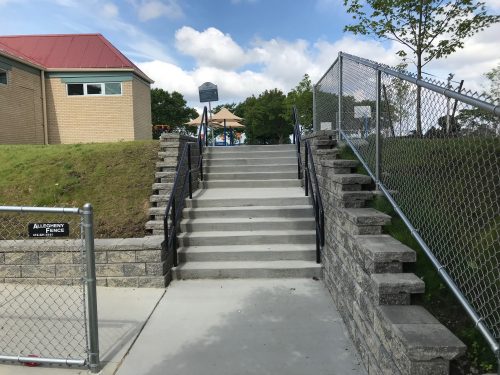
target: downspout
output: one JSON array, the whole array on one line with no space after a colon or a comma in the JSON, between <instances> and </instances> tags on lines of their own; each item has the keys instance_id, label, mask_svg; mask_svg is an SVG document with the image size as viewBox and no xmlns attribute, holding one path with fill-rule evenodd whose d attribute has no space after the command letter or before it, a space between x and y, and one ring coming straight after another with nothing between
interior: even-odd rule
<instances>
[{"instance_id":1,"label":"downspout","mask_svg":"<svg viewBox=\"0 0 500 375\"><path fill-rule=\"evenodd\" d=\"M43 122L44 140L44 144L47 145L49 144L48 135L48 128L47 111L46 94L45 75L45 71L41 69L41 79L42 101Z\"/></svg>"}]
</instances>

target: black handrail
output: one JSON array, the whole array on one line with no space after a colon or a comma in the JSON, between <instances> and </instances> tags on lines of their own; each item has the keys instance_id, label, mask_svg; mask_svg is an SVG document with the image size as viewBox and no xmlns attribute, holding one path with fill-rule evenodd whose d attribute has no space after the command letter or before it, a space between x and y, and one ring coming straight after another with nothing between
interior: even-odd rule
<instances>
[{"instance_id":1,"label":"black handrail","mask_svg":"<svg viewBox=\"0 0 500 375\"><path fill-rule=\"evenodd\" d=\"M293 134L293 142L296 146L298 171L298 179L304 178L305 195L308 196L310 191L312 197L315 217L316 241L316 262L321 264L321 252L324 246L325 239L324 218L324 212L321 195L319 188L314 161L310 145L308 140L302 141L301 134L301 127L297 110L294 105L293 110L294 131ZM301 144L304 143L304 164L302 161Z\"/></svg>"},{"instance_id":2,"label":"black handrail","mask_svg":"<svg viewBox=\"0 0 500 375\"><path fill-rule=\"evenodd\" d=\"M176 173L169 200L165 211L164 224L164 246L168 255L172 250L173 256L173 265L178 266L177 247L177 229L182 216L182 211L184 208L186 193L186 185L189 189L188 194L190 199L192 199L192 173L198 171L200 175L200 180L203 180L203 155L204 147L208 146L208 134L207 130L208 124L208 114L207 107L204 107L203 113L199 129L197 143L193 143L189 142L185 144L178 163L176 167ZM191 152L193 144L197 144L199 153L198 158L198 164L196 168L192 169L192 161ZM187 168L184 167L187 159ZM170 227L169 224L169 215L170 217ZM180 195L176 196L179 191ZM202 137L203 133L204 139Z\"/></svg>"}]
</instances>

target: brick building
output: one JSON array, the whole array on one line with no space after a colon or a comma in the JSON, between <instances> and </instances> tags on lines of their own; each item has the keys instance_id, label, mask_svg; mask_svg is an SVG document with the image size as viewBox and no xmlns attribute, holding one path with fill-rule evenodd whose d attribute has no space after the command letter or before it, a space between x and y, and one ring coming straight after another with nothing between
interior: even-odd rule
<instances>
[{"instance_id":1,"label":"brick building","mask_svg":"<svg viewBox=\"0 0 500 375\"><path fill-rule=\"evenodd\" d=\"M145 139L151 139L151 120L150 85L153 81L100 34L0 36L0 144L46 144L104 142Z\"/></svg>"}]
</instances>

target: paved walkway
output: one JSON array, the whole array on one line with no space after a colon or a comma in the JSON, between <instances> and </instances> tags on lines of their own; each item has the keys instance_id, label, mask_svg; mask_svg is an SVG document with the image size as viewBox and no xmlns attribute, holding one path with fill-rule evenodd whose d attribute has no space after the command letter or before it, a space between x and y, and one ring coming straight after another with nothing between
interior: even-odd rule
<instances>
[{"instance_id":1,"label":"paved walkway","mask_svg":"<svg viewBox=\"0 0 500 375\"><path fill-rule=\"evenodd\" d=\"M345 334L342 320L322 282L309 279L258 279L254 280L201 280L177 281L172 283L134 345L118 370L117 375L152 375L159 374L194 375L198 374L213 375L244 375L248 374L297 375L311 374L318 375L331 375L366 374Z\"/></svg>"}]
</instances>

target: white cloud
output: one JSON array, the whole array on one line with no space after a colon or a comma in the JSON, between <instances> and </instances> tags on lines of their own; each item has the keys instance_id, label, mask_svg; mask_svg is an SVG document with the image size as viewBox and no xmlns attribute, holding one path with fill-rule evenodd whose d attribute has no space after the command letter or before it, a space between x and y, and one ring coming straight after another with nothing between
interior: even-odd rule
<instances>
[{"instance_id":1,"label":"white cloud","mask_svg":"<svg viewBox=\"0 0 500 375\"><path fill-rule=\"evenodd\" d=\"M251 95L258 95L266 89L278 88L286 92L296 86L305 73L309 74L313 82L317 81L331 65L341 51L393 66L400 62L395 53L402 47L395 43L385 43L375 40L359 39L355 36L347 35L334 42L319 40L312 44L303 40L288 41L281 39L257 40L247 47L238 45L231 37L215 28L210 28L201 32L189 27L183 27L176 32L176 46L183 53L194 58L198 64L191 70L184 69L172 63L164 62L159 59L137 65L154 80L156 86L167 90L181 92L186 98L191 106L198 106L198 86L207 81L218 84L220 103L240 101ZM449 72L454 72L457 79L465 79L465 87L476 90L481 88L482 75L500 62L496 47L497 43L496 35L500 34L500 25L496 25L486 31L471 38L465 42L465 48L446 60L435 60L424 70L445 79Z\"/></svg>"},{"instance_id":2,"label":"white cloud","mask_svg":"<svg viewBox=\"0 0 500 375\"><path fill-rule=\"evenodd\" d=\"M172 0L160 1L152 0L154 1L142 1L138 6L138 16L141 21L147 21L152 19L159 18L164 16L170 19L175 19L183 17L183 12L181 7L176 0Z\"/></svg>"},{"instance_id":3,"label":"white cloud","mask_svg":"<svg viewBox=\"0 0 500 375\"><path fill-rule=\"evenodd\" d=\"M115 4L111 3L105 3L102 8L102 13L105 17L110 18L118 17L119 11L118 7Z\"/></svg>"},{"instance_id":4,"label":"white cloud","mask_svg":"<svg viewBox=\"0 0 500 375\"><path fill-rule=\"evenodd\" d=\"M200 32L190 27L185 26L175 32L176 48L181 52L194 58L197 62L199 66L207 66L225 69L233 69L245 65L246 59L245 53L241 47L233 40L229 34L224 34L219 30L212 27Z\"/></svg>"}]
</instances>

